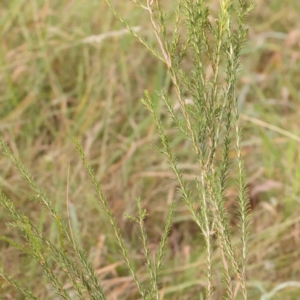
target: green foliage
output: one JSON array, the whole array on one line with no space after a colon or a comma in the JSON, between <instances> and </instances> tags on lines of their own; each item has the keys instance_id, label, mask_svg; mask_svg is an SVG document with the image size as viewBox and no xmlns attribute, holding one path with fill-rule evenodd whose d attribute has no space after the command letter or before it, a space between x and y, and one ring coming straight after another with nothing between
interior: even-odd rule
<instances>
[{"instance_id":1,"label":"green foliage","mask_svg":"<svg viewBox=\"0 0 300 300\"><path fill-rule=\"evenodd\" d=\"M162 148L158 150L165 155L175 177L180 194L205 240L206 258L206 299L214 299L214 270L220 267L213 264L212 256L213 250L217 247L222 259L223 280L228 299L247 299L246 276L249 219L248 212L248 202L244 166L241 151L241 130L238 123L239 117L236 90L236 82L240 64L240 55L246 36L245 18L250 10L243 1L219 0L219 12L215 17L205 1L178 0L174 18L165 12L159 0L147 0L145 4L137 0L132 0L139 8L146 11L157 43L156 48L147 43L146 39L139 35L114 8L110 1L106 0L113 13L138 40L156 57L164 63L173 86L175 96L165 91L157 91L176 127L188 142L198 167L198 176L195 180L196 192L192 190L185 180L176 155L166 132L163 119L156 109L153 97L146 90L143 102L153 116L161 140ZM7 226L17 228L25 239L25 246L5 237L1 238L38 262L54 291L63 299L71 299L71 295L62 282L70 283L78 299L106 299L103 290L85 253L79 246L46 194L40 189L30 174L1 139L2 152L9 157L29 184L34 193L30 200L46 208L56 225L60 237L57 245L50 241L36 225L27 217L18 212L12 202L2 192L0 204L14 221ZM142 299L160 299L160 277L169 234L176 208L176 201L171 202L157 252L151 255L144 222L147 212L142 206L141 198L137 200L137 216L126 216L138 226L148 274L148 284L143 283L134 267L122 235L94 171L88 162L79 143L75 139L75 144L96 192L99 202L109 221L120 251ZM240 252L234 250L231 231L225 205L229 174L234 168L236 176L236 188L238 192L238 211L240 219ZM0 275L29 299L38 298L22 288L1 270ZM184 61L192 61L189 71L183 68ZM53 266L58 266L61 273L55 273Z\"/></svg>"}]
</instances>

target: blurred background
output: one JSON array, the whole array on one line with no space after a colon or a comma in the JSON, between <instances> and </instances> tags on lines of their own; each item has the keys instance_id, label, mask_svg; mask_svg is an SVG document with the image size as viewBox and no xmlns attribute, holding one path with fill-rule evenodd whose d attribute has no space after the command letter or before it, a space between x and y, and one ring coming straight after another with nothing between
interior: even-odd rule
<instances>
[{"instance_id":1,"label":"blurred background","mask_svg":"<svg viewBox=\"0 0 300 300\"><path fill-rule=\"evenodd\" d=\"M159 145L159 139L150 115L140 101L146 88L155 95L154 90L172 89L165 67L138 42L111 13L104 1L58 0L1 0L0 5L0 132L12 150L23 162L60 212L67 218L66 205L67 193L70 201L70 221L76 238L86 251L104 287L109 299L135 299L135 286L127 272L83 166L71 138L76 137L83 146L85 153L95 170L119 224L141 278L147 276L137 230L133 224L124 217L124 213L136 213L136 197L141 197L149 216L146 221L151 247L155 249L162 231L168 205L174 197L179 198L177 187L164 156L154 151L150 145ZM300 2L295 0L248 0L256 6L248 18L249 34L242 60L242 68L238 83L239 101L243 131L243 153L246 163L252 216L248 276L250 299L300 299L300 291L300 68ZM203 289L205 258L202 238L184 205L180 203L171 232L168 251L163 272L162 293L165 299L193 299ZM28 200L32 192L8 158L0 155L0 187L15 204L18 210L34 219L53 241L57 240L56 228L44 209ZM38 265L4 242L0 240L0 260L4 270L26 287L33 290L41 299L55 299ZM149 41L155 43L147 15L128 1L115 1L116 8L135 29ZM172 147L179 153L180 164L186 171L186 179L192 181L197 174L187 144L166 118L167 133L172 137ZM234 233L237 227L234 192L229 189L226 203ZM17 240L22 240L16 231L5 226L9 219L1 209L0 214L1 234ZM24 299L0 279L0 299ZM221 299L224 290L216 288L216 299ZM162 101L157 97L158 108L165 115ZM221 284L221 274L215 273L215 280ZM218 8L214 0L210 4L213 10Z\"/></svg>"}]
</instances>

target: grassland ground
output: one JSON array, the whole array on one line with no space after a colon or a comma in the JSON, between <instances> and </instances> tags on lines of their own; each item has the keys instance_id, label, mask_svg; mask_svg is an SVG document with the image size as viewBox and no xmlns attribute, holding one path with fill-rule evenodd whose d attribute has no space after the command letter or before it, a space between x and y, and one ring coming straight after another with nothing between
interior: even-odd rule
<instances>
[{"instance_id":1,"label":"grassland ground","mask_svg":"<svg viewBox=\"0 0 300 300\"><path fill-rule=\"evenodd\" d=\"M146 222L148 235L154 252L161 232L167 206L174 197L179 198L173 176L164 157L150 147L160 142L151 117L140 101L146 88L155 96L155 90L168 89L172 95L172 86L164 66L136 41L111 14L104 1L56 0L10 0L0 2L0 126L1 134L14 152L24 163L50 197L57 208L71 222L74 236L87 252L99 278L103 283L109 299L134 299L136 291L119 254L102 211L98 205L88 177L72 142L72 137L78 138L100 181L125 238L141 278L145 277L145 263L142 258L136 227L123 215L137 211L135 199L139 196L148 212ZM243 135L243 153L247 167L252 217L248 274L249 299L299 299L300 291L300 98L300 36L299 1L253 0L255 6L248 20L249 36L244 52L238 87ZM165 299L192 299L202 289L201 282L205 260L202 238L184 205L179 204L171 231L168 251L163 272L161 292ZM18 209L35 220L39 227L46 232L52 241L57 241L57 232L46 210L27 200L32 192L8 159L1 155L0 160L0 187L14 202ZM50 290L37 264L0 240L0 261L4 268L12 277L44 299L50 299ZM167 130L186 177L192 183L197 174L187 145L168 119L161 100L157 97L157 107L166 120ZM150 41L154 41L146 15L129 2L115 0L117 8L136 30ZM9 285L0 279L0 299L23 299ZM1 234L22 241L17 232L4 226L10 220L4 212L0 211ZM235 232L237 220L234 212L235 194L229 188L226 206ZM216 298L220 300L224 291L216 289ZM214 274L216 287L222 274ZM217 251L213 258L217 265L219 259ZM216 1L211 1L212 11L216 8ZM69 198L69 216L66 207Z\"/></svg>"}]
</instances>

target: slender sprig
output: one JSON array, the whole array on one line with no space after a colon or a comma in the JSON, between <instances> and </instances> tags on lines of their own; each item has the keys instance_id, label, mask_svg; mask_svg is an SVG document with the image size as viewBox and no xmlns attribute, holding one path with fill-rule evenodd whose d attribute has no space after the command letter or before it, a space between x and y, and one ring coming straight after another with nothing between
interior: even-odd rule
<instances>
[{"instance_id":1,"label":"slender sprig","mask_svg":"<svg viewBox=\"0 0 300 300\"><path fill-rule=\"evenodd\" d=\"M30 291L20 286L20 284L19 284L8 275L4 272L2 268L0 268L0 276L6 281L23 295L26 299L33 300L38 300L39 298L34 294ZM14 246L16 246L14 242L13 241Z\"/></svg>"},{"instance_id":2,"label":"slender sprig","mask_svg":"<svg viewBox=\"0 0 300 300\"><path fill-rule=\"evenodd\" d=\"M115 219L109 207L108 201L104 195L103 191L100 184L95 175L95 173L91 166L88 162L81 146L75 138L74 143L89 175L96 192L99 201L102 206L102 208L108 218L111 225L121 253L123 257L129 271L137 287L140 294L143 298L146 296L144 289L141 284L140 280L138 279L137 274L130 259L128 251L125 245L125 242L121 234L120 228L119 228Z\"/></svg>"},{"instance_id":3,"label":"slender sprig","mask_svg":"<svg viewBox=\"0 0 300 300\"><path fill-rule=\"evenodd\" d=\"M57 282L56 277L49 266L49 264L44 257L43 251L47 251L47 256L51 257L61 268L62 271L66 273L79 296L81 295L81 290L86 290L91 299L105 299L102 288L99 284L94 271L87 259L85 252L73 240L67 228L62 219L51 202L47 197L45 192L38 186L34 179L17 157L11 151L7 144L0 138L0 145L4 154L8 156L29 184L36 194L28 199L44 206L49 211L57 226L59 234L60 247L54 246L34 225L27 217L22 215L16 211L12 202L1 192L1 199L0 204L10 215L15 222L9 225L15 227L24 234L29 245L30 253L33 258L38 260L41 266L45 268L46 276L53 282L57 289L63 291L62 286ZM65 243L74 250L76 254L75 258L70 259L67 252L67 247ZM80 265L74 261L80 261Z\"/></svg>"}]
</instances>

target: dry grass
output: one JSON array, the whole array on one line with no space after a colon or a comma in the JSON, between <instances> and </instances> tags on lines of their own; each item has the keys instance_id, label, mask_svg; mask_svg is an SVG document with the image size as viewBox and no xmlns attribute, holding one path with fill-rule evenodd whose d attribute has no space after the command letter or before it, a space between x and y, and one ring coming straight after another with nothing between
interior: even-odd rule
<instances>
[{"instance_id":1,"label":"dry grass","mask_svg":"<svg viewBox=\"0 0 300 300\"><path fill-rule=\"evenodd\" d=\"M166 212L164 204L179 195L164 158L149 147L159 140L150 116L139 101L145 88L153 91L162 87L172 89L163 66L126 32L122 35L122 26L114 19L103 1L84 2L79 0L51 1L23 1L11 0L0 2L1 49L0 56L0 130L6 141L52 198L58 209L67 217L66 192L69 196L70 221L75 235L87 252L108 294L108 299L134 299L135 291L134 285L125 270L118 252L108 233L103 214L98 207L88 179L70 138L77 137L84 146L85 153L95 169L130 248L142 279L145 272L135 228L122 215L136 211L135 198L140 195L150 215L145 224L154 250ZM249 40L245 51L240 82L240 100L244 133L243 153L246 160L253 216L251 232L249 267L248 271L250 299L298 299L300 278L300 220L299 216L300 188L300 123L299 116L300 24L299 17L300 5L297 1L257 0L249 21ZM165 299L194 299L195 292L199 291L205 258L201 245L202 241L183 204L178 208L171 234L163 285L161 292ZM0 180L1 187L15 202L18 209L32 217L55 241L56 233L45 211L27 201L30 191L8 160L1 155L0 162L2 173ZM3 242L0 242L1 263L9 274L36 292L41 299L47 299L49 289L36 265ZM148 21L131 4L118 1L118 7L132 24L151 40ZM194 169L186 146L170 126L169 133L174 136L173 146L179 149L189 178L195 177ZM1 233L21 240L15 231L6 229L4 222L8 221L4 213L0 211ZM0 299L20 299L5 283L0 291ZM271 298L266 298L269 291L285 282L297 282L299 286L287 284ZM228 210L233 212L234 194L228 193ZM101 42L87 43L88 38L102 34ZM220 299L224 291L216 290L216 299ZM70 174L68 192L67 185L69 166ZM237 218L232 214L232 225ZM216 281L222 276L215 274ZM158 102L159 110L163 104ZM218 260L217 252L214 259Z\"/></svg>"}]
</instances>

